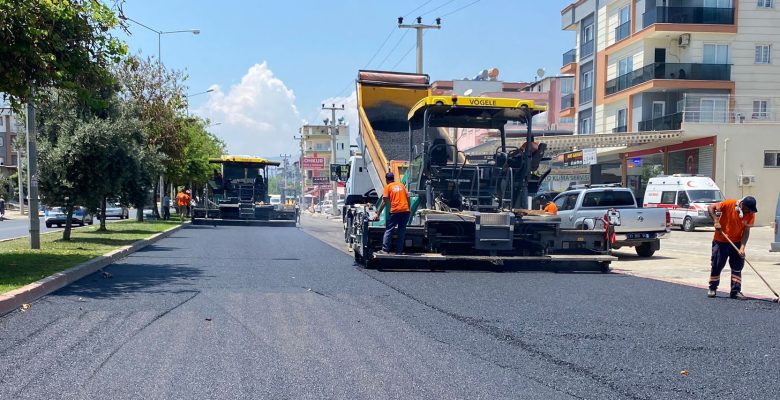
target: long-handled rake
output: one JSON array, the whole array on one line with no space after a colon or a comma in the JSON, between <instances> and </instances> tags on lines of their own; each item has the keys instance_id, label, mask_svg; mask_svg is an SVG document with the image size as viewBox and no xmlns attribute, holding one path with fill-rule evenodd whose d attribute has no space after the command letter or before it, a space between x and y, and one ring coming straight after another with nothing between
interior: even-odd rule
<instances>
[{"instance_id":1,"label":"long-handled rake","mask_svg":"<svg viewBox=\"0 0 780 400\"><path fill-rule=\"evenodd\" d=\"M774 294L775 298L772 302L776 302L780 303L780 296L772 287L767 281L756 269L749 261L746 257L742 257L745 261L750 267L759 277L763 281L773 294ZM723 235L735 250L739 253L739 248L732 242L728 236L724 234Z\"/></svg>"}]
</instances>

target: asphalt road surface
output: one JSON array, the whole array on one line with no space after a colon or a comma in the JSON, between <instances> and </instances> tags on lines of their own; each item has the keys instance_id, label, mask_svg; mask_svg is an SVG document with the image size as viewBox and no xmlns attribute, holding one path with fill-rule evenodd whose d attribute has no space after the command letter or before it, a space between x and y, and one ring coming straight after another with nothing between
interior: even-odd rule
<instances>
[{"instance_id":1,"label":"asphalt road surface","mask_svg":"<svg viewBox=\"0 0 780 400\"><path fill-rule=\"evenodd\" d=\"M25 236L29 236L29 221L26 214L23 218L15 214L14 219L6 219L0 222L0 240ZM39 216L40 228L40 233L60 231L64 230L64 228L56 228L58 227L46 228L43 216ZM130 208L130 218L135 218L135 210ZM106 222L114 222L119 221L119 219L113 218L109 218ZM94 223L98 223L98 219L95 219ZM72 227L77 228L75 224Z\"/></svg>"},{"instance_id":2,"label":"asphalt road surface","mask_svg":"<svg viewBox=\"0 0 780 400\"><path fill-rule=\"evenodd\" d=\"M106 280L95 274L34 303L29 310L0 317L0 398L188 399L193 398L295 398L644 399L776 398L780 385L780 305L767 302L707 299L699 289L617 274L473 271L367 271L355 267L349 256L296 228L191 226L106 269L114 276Z\"/></svg>"}]
</instances>

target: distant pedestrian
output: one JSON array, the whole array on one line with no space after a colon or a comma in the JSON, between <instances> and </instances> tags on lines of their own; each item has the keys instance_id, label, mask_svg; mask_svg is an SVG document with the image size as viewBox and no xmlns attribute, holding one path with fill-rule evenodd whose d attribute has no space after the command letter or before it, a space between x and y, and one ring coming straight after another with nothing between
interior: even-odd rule
<instances>
[{"instance_id":1,"label":"distant pedestrian","mask_svg":"<svg viewBox=\"0 0 780 400\"><path fill-rule=\"evenodd\" d=\"M171 200L170 198L166 193L163 197L162 203L163 209L163 220L170 220L170 212Z\"/></svg>"},{"instance_id":2,"label":"distant pedestrian","mask_svg":"<svg viewBox=\"0 0 780 400\"><path fill-rule=\"evenodd\" d=\"M543 210L547 213L549 214L556 215L558 214L558 209L556 205L551 199L549 196L545 195L542 197L542 201L544 205L544 206Z\"/></svg>"},{"instance_id":3,"label":"distant pedestrian","mask_svg":"<svg viewBox=\"0 0 780 400\"><path fill-rule=\"evenodd\" d=\"M715 297L721 274L728 260L731 271L731 286L730 297L741 300L745 298L741 291L741 272L744 266L746 246L750 233L750 227L754 224L757 211L756 199L750 195L738 201L732 199L709 205L708 210L709 214L714 221L715 233L712 244L711 267L711 273L709 283L708 297Z\"/></svg>"},{"instance_id":4,"label":"distant pedestrian","mask_svg":"<svg viewBox=\"0 0 780 400\"><path fill-rule=\"evenodd\" d=\"M180 221L183 221L184 217L186 213L189 202L189 197L184 191L180 191L176 196L176 200L178 208L178 212L180 217Z\"/></svg>"},{"instance_id":5,"label":"distant pedestrian","mask_svg":"<svg viewBox=\"0 0 780 400\"><path fill-rule=\"evenodd\" d=\"M187 196L186 216L191 218L191 212L193 204L192 205L193 199L192 194L190 189L186 189L185 192Z\"/></svg>"},{"instance_id":6,"label":"distant pedestrian","mask_svg":"<svg viewBox=\"0 0 780 400\"><path fill-rule=\"evenodd\" d=\"M392 240L392 232L397 226L397 234L396 253L401 254L403 250L406 229L410 216L410 206L409 195L404 185L394 181L394 175L391 171L386 174L386 180L387 184L384 189L383 196L383 201L373 221L377 221L385 208L389 203L390 211L390 215L386 222L385 230L382 247L382 252L389 253Z\"/></svg>"},{"instance_id":7,"label":"distant pedestrian","mask_svg":"<svg viewBox=\"0 0 780 400\"><path fill-rule=\"evenodd\" d=\"M5 202L4 198L0 197L0 221L4 220L5 208Z\"/></svg>"}]
</instances>

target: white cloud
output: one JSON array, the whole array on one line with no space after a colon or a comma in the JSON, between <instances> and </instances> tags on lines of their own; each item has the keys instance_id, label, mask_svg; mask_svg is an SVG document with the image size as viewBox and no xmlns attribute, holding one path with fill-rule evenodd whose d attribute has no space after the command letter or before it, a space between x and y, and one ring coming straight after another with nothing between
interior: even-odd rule
<instances>
[{"instance_id":1,"label":"white cloud","mask_svg":"<svg viewBox=\"0 0 780 400\"><path fill-rule=\"evenodd\" d=\"M266 62L252 66L238 83L225 92L217 85L212 85L207 103L195 111L199 115L219 124L208 129L225 141L229 153L274 157L298 147L293 138L303 122L295 105L295 95L268 67Z\"/></svg>"},{"instance_id":2,"label":"white cloud","mask_svg":"<svg viewBox=\"0 0 780 400\"><path fill-rule=\"evenodd\" d=\"M357 107L356 92L354 91L348 96L344 97L344 96L328 98L321 101L321 103L329 107L335 104L336 107L340 107L343 103L345 110L343 111L336 111L336 119L343 117L349 125L349 129L351 138L351 143L356 143L356 138L358 134L358 114ZM329 119L333 116L330 110L320 110L316 121L311 121L312 124L321 124L324 119Z\"/></svg>"}]
</instances>

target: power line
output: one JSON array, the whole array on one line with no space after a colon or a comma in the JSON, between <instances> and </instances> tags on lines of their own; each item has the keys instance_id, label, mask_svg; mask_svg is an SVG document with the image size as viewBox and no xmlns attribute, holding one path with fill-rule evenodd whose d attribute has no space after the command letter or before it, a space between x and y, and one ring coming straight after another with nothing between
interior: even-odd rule
<instances>
[{"instance_id":1,"label":"power line","mask_svg":"<svg viewBox=\"0 0 780 400\"><path fill-rule=\"evenodd\" d=\"M451 15L460 11L477 3L481 1L482 0L476 0L472 2L454 10L441 16L441 17L445 17Z\"/></svg>"},{"instance_id":2,"label":"power line","mask_svg":"<svg viewBox=\"0 0 780 400\"><path fill-rule=\"evenodd\" d=\"M408 55L416 48L416 45L411 46L408 51L403 55L399 61L390 68L391 70L395 70L398 65L405 60Z\"/></svg>"},{"instance_id":3,"label":"power line","mask_svg":"<svg viewBox=\"0 0 780 400\"><path fill-rule=\"evenodd\" d=\"M416 11L420 9L434 0L428 0L426 1L414 9L404 15L404 17L407 17Z\"/></svg>"},{"instance_id":4,"label":"power line","mask_svg":"<svg viewBox=\"0 0 780 400\"><path fill-rule=\"evenodd\" d=\"M408 34L409 30L405 30L403 34L390 51L380 63L378 67L378 68L382 68L381 67L398 47L405 37Z\"/></svg>"},{"instance_id":5,"label":"power line","mask_svg":"<svg viewBox=\"0 0 780 400\"><path fill-rule=\"evenodd\" d=\"M381 51L390 38L396 30L396 27L393 27L382 43L376 51L365 65L364 68L368 68L371 63Z\"/></svg>"},{"instance_id":6,"label":"power line","mask_svg":"<svg viewBox=\"0 0 780 400\"><path fill-rule=\"evenodd\" d=\"M424 16L432 13L454 2L456 0L450 0L440 5L425 13L420 15L420 16Z\"/></svg>"}]
</instances>

